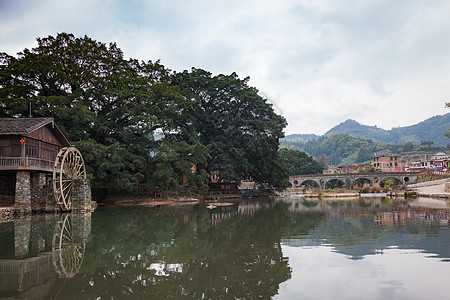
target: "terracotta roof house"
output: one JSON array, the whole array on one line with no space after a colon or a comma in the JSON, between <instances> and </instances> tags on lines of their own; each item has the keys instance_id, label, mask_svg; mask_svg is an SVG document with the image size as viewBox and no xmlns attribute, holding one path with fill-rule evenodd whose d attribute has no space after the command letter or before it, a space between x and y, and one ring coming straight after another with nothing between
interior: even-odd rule
<instances>
[{"instance_id":1,"label":"terracotta roof house","mask_svg":"<svg viewBox=\"0 0 450 300\"><path fill-rule=\"evenodd\" d=\"M0 170L23 170L52 171L53 166L58 150L62 147L72 146L67 139L55 123L53 118L0 118Z\"/></svg>"}]
</instances>

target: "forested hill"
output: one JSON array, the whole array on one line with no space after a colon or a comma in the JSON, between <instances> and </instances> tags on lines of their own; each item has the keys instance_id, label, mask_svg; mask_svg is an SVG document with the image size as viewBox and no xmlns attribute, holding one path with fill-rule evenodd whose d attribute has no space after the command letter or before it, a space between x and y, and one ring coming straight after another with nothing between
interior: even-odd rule
<instances>
[{"instance_id":1,"label":"forested hill","mask_svg":"<svg viewBox=\"0 0 450 300\"><path fill-rule=\"evenodd\" d=\"M350 119L334 127L324 134L324 136L330 136L338 134L348 134L357 138L370 139L376 142L400 145L411 142L417 145L423 142L432 142L436 145L445 146L449 143L449 139L443 134L450 128L450 113L432 117L415 125L404 127L399 127L388 130L381 129L376 126L369 126L361 124L358 122ZM285 140L290 141L305 142L319 138L319 136L311 134L294 134L286 136Z\"/></svg>"},{"instance_id":2,"label":"forested hill","mask_svg":"<svg viewBox=\"0 0 450 300\"><path fill-rule=\"evenodd\" d=\"M374 142L370 139L363 139L354 137L348 134L335 134L328 136L323 136L316 139L304 142L299 140L288 140L284 139L280 141L280 146L291 150L304 151L317 159L322 156L326 159L327 163L331 165L338 166L369 163L372 156L376 153L394 153L413 158L417 158L421 154L426 153L449 152L450 146L444 147L435 145L430 142L424 142L418 145L408 142L402 145L398 145Z\"/></svg>"}]
</instances>

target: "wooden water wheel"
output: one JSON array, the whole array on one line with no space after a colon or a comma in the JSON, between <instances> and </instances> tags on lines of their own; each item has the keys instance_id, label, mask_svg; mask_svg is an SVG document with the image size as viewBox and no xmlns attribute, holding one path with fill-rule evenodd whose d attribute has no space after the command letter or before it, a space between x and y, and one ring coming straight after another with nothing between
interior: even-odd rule
<instances>
[{"instance_id":1,"label":"wooden water wheel","mask_svg":"<svg viewBox=\"0 0 450 300\"><path fill-rule=\"evenodd\" d=\"M53 171L53 191L55 196L56 202L59 206L61 210L67 211L71 209L72 201L72 192L74 179L86 179L86 172L83 158L79 150L74 147L65 147L60 150L55 160Z\"/></svg>"}]
</instances>

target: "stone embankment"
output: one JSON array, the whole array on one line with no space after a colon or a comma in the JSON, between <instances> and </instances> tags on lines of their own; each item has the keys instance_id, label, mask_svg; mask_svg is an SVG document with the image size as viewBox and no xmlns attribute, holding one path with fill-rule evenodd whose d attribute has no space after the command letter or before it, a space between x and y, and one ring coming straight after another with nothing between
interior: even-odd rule
<instances>
[{"instance_id":1,"label":"stone embankment","mask_svg":"<svg viewBox=\"0 0 450 300\"><path fill-rule=\"evenodd\" d=\"M450 178L445 179L437 180L413 184L407 186L408 191L414 191L418 196L423 197L437 198L450 199Z\"/></svg>"}]
</instances>

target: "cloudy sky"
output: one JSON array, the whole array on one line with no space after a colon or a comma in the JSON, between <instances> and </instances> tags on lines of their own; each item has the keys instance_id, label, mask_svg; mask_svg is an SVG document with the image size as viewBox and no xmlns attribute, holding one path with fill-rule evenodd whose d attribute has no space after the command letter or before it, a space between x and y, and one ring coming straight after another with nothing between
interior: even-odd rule
<instances>
[{"instance_id":1,"label":"cloudy sky","mask_svg":"<svg viewBox=\"0 0 450 300\"><path fill-rule=\"evenodd\" d=\"M70 0L0 0L0 51L13 55L25 49L37 46L36 38L66 32L81 36L86 35L100 42L116 42L126 56L146 61L160 59L162 64L175 71L189 70L193 67L205 69L215 74L228 74L235 72L242 78L250 76L250 85L258 89L289 122L286 133L310 133L321 134L349 118L367 125L376 125L384 129L415 124L432 116L448 113L444 103L450 101L450 1L446 0L277 0L190 0Z\"/></svg>"}]
</instances>

